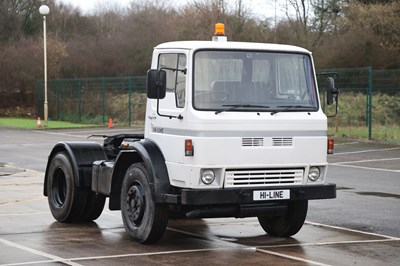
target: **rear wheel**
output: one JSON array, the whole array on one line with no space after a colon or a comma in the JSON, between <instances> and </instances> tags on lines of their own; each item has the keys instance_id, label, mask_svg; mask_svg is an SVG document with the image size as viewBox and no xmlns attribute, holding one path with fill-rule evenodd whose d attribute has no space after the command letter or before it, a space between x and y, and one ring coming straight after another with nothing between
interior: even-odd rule
<instances>
[{"instance_id":1,"label":"rear wheel","mask_svg":"<svg viewBox=\"0 0 400 266\"><path fill-rule=\"evenodd\" d=\"M166 229L168 221L168 205L164 204L158 204L153 201L152 195L149 183L147 168L141 163L131 165L127 171L124 178L121 191L121 213L125 229L131 238L140 243L150 244L158 241L162 236Z\"/></svg>"},{"instance_id":2,"label":"rear wheel","mask_svg":"<svg viewBox=\"0 0 400 266\"><path fill-rule=\"evenodd\" d=\"M79 221L84 209L86 202L87 192L76 186L74 174L69 156L64 152L58 152L52 159L49 166L47 185L49 207L54 218L60 222L72 222Z\"/></svg>"},{"instance_id":3,"label":"rear wheel","mask_svg":"<svg viewBox=\"0 0 400 266\"><path fill-rule=\"evenodd\" d=\"M308 200L303 200L301 201L294 201L288 202L288 209L286 214L282 216L270 217L259 216L258 219L261 226L265 232L272 236L283 237L288 237L296 234L302 227L304 223L307 214L308 206Z\"/></svg>"}]
</instances>

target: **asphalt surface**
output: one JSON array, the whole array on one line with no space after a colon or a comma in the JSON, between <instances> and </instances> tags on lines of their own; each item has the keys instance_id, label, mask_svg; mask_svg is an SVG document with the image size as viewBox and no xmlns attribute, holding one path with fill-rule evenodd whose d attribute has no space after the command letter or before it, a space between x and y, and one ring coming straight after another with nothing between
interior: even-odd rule
<instances>
[{"instance_id":1,"label":"asphalt surface","mask_svg":"<svg viewBox=\"0 0 400 266\"><path fill-rule=\"evenodd\" d=\"M55 221L49 211L46 198L42 195L43 179L48 155L56 142L67 140L83 140L91 134L135 133L132 129L40 130L24 130L0 128L0 265L195 265L381 265L400 265L400 191L400 146L350 142L336 144L334 155L329 156L329 181L338 184L337 199L316 201L310 201L309 210L306 223L300 232L291 238L272 238L265 234L255 218L231 219L170 220L166 234L158 244L149 246L137 244L129 239L124 230L120 213L105 210L98 220L89 224L62 224ZM92 139L101 143L102 139L97 137Z\"/></svg>"}]
</instances>

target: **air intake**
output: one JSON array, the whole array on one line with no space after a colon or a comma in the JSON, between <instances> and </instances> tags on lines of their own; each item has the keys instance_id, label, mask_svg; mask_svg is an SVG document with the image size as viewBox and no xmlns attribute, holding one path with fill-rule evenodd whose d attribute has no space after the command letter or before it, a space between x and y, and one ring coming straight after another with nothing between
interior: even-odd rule
<instances>
[{"instance_id":1,"label":"air intake","mask_svg":"<svg viewBox=\"0 0 400 266\"><path fill-rule=\"evenodd\" d=\"M284 147L288 146L292 146L293 144L293 138L272 138L272 140L273 146Z\"/></svg>"},{"instance_id":2,"label":"air intake","mask_svg":"<svg viewBox=\"0 0 400 266\"><path fill-rule=\"evenodd\" d=\"M257 147L264 146L264 139L262 138L242 138L242 147Z\"/></svg>"}]
</instances>

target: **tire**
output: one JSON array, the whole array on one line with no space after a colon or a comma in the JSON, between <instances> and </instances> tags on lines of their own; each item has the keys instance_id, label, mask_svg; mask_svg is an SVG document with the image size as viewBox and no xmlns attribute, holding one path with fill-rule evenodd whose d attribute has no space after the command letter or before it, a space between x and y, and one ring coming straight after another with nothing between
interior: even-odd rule
<instances>
[{"instance_id":1,"label":"tire","mask_svg":"<svg viewBox=\"0 0 400 266\"><path fill-rule=\"evenodd\" d=\"M89 222L98 219L101 214L104 208L106 198L104 195L96 193L92 191L90 191L87 196L85 208L82 215L79 219L79 221L85 222Z\"/></svg>"},{"instance_id":2,"label":"tire","mask_svg":"<svg viewBox=\"0 0 400 266\"><path fill-rule=\"evenodd\" d=\"M140 243L147 244L151 244L157 242L163 235L166 229L168 221L169 209L167 204L158 204L153 201L149 182L147 169L145 167L141 162L130 166L125 175L122 186L121 193L121 213L125 229L131 238Z\"/></svg>"},{"instance_id":3,"label":"tire","mask_svg":"<svg viewBox=\"0 0 400 266\"><path fill-rule=\"evenodd\" d=\"M76 186L74 174L71 161L68 155L64 152L58 152L52 159L49 166L47 185L48 197L48 203L52 214L55 219L60 222L75 222L79 221L85 208L87 192Z\"/></svg>"},{"instance_id":4,"label":"tire","mask_svg":"<svg viewBox=\"0 0 400 266\"><path fill-rule=\"evenodd\" d=\"M259 216L258 220L261 226L265 232L272 236L281 237L289 237L296 234L302 227L304 223L305 219L307 215L308 205L307 199L302 201L296 201L288 202L288 209L287 213L283 216L273 217L269 217Z\"/></svg>"}]
</instances>

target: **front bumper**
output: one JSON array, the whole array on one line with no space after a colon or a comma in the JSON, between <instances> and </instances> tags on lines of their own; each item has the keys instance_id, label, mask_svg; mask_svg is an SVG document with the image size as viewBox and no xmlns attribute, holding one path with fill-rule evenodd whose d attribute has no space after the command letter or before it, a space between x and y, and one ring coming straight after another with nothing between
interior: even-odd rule
<instances>
[{"instance_id":1,"label":"front bumper","mask_svg":"<svg viewBox=\"0 0 400 266\"><path fill-rule=\"evenodd\" d=\"M290 201L297 200L331 199L336 197L336 184L323 184L321 185L297 186L262 187L260 188L236 188L214 189L201 190L197 189L182 189L181 194L181 205L208 205L231 204L248 204L255 203L259 204L263 202L276 202L280 200L266 201L253 201L253 191L266 190L290 190Z\"/></svg>"}]
</instances>

